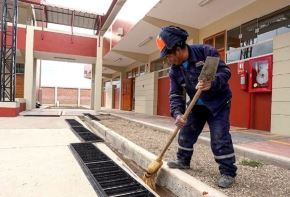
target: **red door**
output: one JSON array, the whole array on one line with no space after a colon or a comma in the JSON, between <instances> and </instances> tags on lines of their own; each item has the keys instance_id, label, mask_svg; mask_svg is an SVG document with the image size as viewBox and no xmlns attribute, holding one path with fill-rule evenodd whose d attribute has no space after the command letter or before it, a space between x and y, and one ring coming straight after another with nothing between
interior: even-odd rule
<instances>
[{"instance_id":1,"label":"red door","mask_svg":"<svg viewBox=\"0 0 290 197\"><path fill-rule=\"evenodd\" d=\"M131 77L130 79L126 79L122 80L122 103L121 108L122 110L131 111L132 109L132 101L133 85L133 81Z\"/></svg>"},{"instance_id":2,"label":"red door","mask_svg":"<svg viewBox=\"0 0 290 197\"><path fill-rule=\"evenodd\" d=\"M119 93L120 89L118 88L114 88L114 104L113 108L115 109L119 109Z\"/></svg>"},{"instance_id":3,"label":"red door","mask_svg":"<svg viewBox=\"0 0 290 197\"><path fill-rule=\"evenodd\" d=\"M157 115L166 116L170 116L169 93L170 80L169 77L166 77L158 79L158 92L157 109Z\"/></svg>"}]
</instances>

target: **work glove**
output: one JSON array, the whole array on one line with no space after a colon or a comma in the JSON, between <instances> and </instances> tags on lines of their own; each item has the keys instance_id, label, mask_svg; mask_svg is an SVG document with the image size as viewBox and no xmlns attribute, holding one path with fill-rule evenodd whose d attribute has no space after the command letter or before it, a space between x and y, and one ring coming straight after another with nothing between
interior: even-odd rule
<instances>
[{"instance_id":1,"label":"work glove","mask_svg":"<svg viewBox=\"0 0 290 197\"><path fill-rule=\"evenodd\" d=\"M184 125L185 124L185 120L183 119L183 115L178 115L175 120L175 125L179 127L180 128L182 128Z\"/></svg>"}]
</instances>

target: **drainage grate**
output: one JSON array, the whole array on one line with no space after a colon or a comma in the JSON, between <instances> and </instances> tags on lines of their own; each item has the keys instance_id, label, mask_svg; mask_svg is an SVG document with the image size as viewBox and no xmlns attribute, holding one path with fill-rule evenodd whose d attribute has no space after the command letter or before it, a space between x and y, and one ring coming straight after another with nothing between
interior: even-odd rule
<instances>
[{"instance_id":1,"label":"drainage grate","mask_svg":"<svg viewBox=\"0 0 290 197\"><path fill-rule=\"evenodd\" d=\"M66 122L72 127L82 127L84 126L77 121L78 120L72 119L65 119Z\"/></svg>"},{"instance_id":2,"label":"drainage grate","mask_svg":"<svg viewBox=\"0 0 290 197\"><path fill-rule=\"evenodd\" d=\"M89 113L83 113L84 115L89 117L89 118L93 120L100 121L100 119L93 115Z\"/></svg>"},{"instance_id":3,"label":"drainage grate","mask_svg":"<svg viewBox=\"0 0 290 197\"><path fill-rule=\"evenodd\" d=\"M75 143L70 145L71 150L89 179L92 185L99 196L104 197L153 197L156 196L149 191L141 184L133 178L125 171L112 160L96 147L90 143Z\"/></svg>"},{"instance_id":4,"label":"drainage grate","mask_svg":"<svg viewBox=\"0 0 290 197\"><path fill-rule=\"evenodd\" d=\"M70 125L72 130L76 135L82 142L103 142L104 140L86 128L76 120L74 119L65 119L69 125Z\"/></svg>"}]
</instances>

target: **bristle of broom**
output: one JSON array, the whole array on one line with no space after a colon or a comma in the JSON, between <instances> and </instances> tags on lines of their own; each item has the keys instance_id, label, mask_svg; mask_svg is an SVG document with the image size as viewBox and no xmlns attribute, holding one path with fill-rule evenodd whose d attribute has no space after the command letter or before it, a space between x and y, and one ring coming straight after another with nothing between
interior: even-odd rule
<instances>
[{"instance_id":1,"label":"bristle of broom","mask_svg":"<svg viewBox=\"0 0 290 197\"><path fill-rule=\"evenodd\" d=\"M146 172L143 176L142 178L145 184L149 186L149 187L155 191L156 189L155 178L156 174L153 174L151 175Z\"/></svg>"},{"instance_id":2,"label":"bristle of broom","mask_svg":"<svg viewBox=\"0 0 290 197\"><path fill-rule=\"evenodd\" d=\"M142 178L146 185L147 184L151 189L156 190L155 179L156 175L158 171L161 167L163 163L162 160L158 159L153 161L148 165L146 173L142 176L144 177Z\"/></svg>"}]
</instances>

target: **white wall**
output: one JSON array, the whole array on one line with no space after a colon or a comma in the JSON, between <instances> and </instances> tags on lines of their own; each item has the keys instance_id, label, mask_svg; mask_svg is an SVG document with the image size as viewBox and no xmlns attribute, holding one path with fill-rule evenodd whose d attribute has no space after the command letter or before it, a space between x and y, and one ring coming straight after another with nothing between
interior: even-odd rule
<instances>
[{"instance_id":1,"label":"white wall","mask_svg":"<svg viewBox=\"0 0 290 197\"><path fill-rule=\"evenodd\" d=\"M290 135L290 33L286 33L281 35L274 38L273 43L273 82L272 99L271 122L271 132L274 133L286 135Z\"/></svg>"},{"instance_id":2,"label":"white wall","mask_svg":"<svg viewBox=\"0 0 290 197\"><path fill-rule=\"evenodd\" d=\"M136 78L135 81L135 112L148 114L149 115L156 115L157 113L157 104L158 84L158 73L154 72L152 72Z\"/></svg>"}]
</instances>

